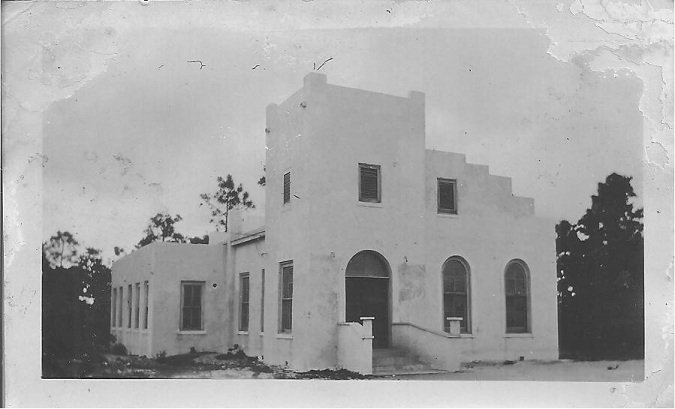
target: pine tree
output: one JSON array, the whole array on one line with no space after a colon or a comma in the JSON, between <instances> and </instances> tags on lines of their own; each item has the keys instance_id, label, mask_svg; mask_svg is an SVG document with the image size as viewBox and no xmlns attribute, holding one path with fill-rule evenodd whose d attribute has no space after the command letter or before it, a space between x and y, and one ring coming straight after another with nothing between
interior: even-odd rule
<instances>
[{"instance_id":1,"label":"pine tree","mask_svg":"<svg viewBox=\"0 0 675 409\"><path fill-rule=\"evenodd\" d=\"M202 204L207 204L211 210L211 217L210 222L214 224L217 231L222 231L227 232L229 211L236 208L256 208L249 196L249 192L243 190L243 186L240 184L236 186L231 175L229 173L225 179L219 176L217 179L218 189L214 194L201 194Z\"/></svg>"},{"instance_id":2,"label":"pine tree","mask_svg":"<svg viewBox=\"0 0 675 409\"><path fill-rule=\"evenodd\" d=\"M636 195L630 183L632 178L613 173L598 185L598 194L592 196L592 205L574 226L565 220L557 224L558 280L560 337L561 350L570 349L586 357L597 358L624 354L626 358L639 356L643 351L644 320L643 315L644 286L643 251L643 209L635 209L631 201Z\"/></svg>"}]
</instances>

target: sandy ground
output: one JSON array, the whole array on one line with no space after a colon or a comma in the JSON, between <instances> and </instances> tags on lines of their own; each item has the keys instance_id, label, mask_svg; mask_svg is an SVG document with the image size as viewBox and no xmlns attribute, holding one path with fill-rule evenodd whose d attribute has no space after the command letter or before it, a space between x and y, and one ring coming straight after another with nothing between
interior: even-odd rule
<instances>
[{"instance_id":1,"label":"sandy ground","mask_svg":"<svg viewBox=\"0 0 675 409\"><path fill-rule=\"evenodd\" d=\"M368 378L379 380L461 380L474 381L478 380L489 381L559 381L582 382L638 382L644 380L644 361L640 360L622 361L563 361L526 361L513 364L493 363L486 362L466 364L460 372L447 373L374 377ZM279 378L279 368L275 368L274 373L258 373L243 369L230 369L199 371L189 371L173 374L171 378L245 379L268 379ZM294 374L290 371L286 371L284 378L295 378Z\"/></svg>"},{"instance_id":2,"label":"sandy ground","mask_svg":"<svg viewBox=\"0 0 675 409\"><path fill-rule=\"evenodd\" d=\"M222 370L194 371L178 373L171 376L171 378L194 379L275 379L274 374L268 373L258 373L244 369L224 369Z\"/></svg>"},{"instance_id":3,"label":"sandy ground","mask_svg":"<svg viewBox=\"0 0 675 409\"><path fill-rule=\"evenodd\" d=\"M644 360L616 361L567 361L563 360L546 362L540 361L524 361L509 365L499 364L479 363L472 367L468 367L459 372L422 375L409 375L389 377L380 379L411 380L489 380L546 381L597 382L627 382L631 381L638 382L644 379Z\"/></svg>"},{"instance_id":4,"label":"sandy ground","mask_svg":"<svg viewBox=\"0 0 675 409\"><path fill-rule=\"evenodd\" d=\"M559 381L582 382L641 382L644 378L644 360L614 361L578 361L560 360L558 361L525 361L512 363L496 362L481 362L465 363L460 371L448 373L384 376L369 376L365 379L388 380L447 380L488 381ZM352 379L360 375L343 371L310 371L310 373L297 373L282 367L265 365L249 358L237 359L219 359L216 353L206 353L193 358L186 356L173 357L180 359L171 365L158 363L153 359L125 356L107 356L108 364L103 371L91 377L152 378L234 379Z\"/></svg>"}]
</instances>

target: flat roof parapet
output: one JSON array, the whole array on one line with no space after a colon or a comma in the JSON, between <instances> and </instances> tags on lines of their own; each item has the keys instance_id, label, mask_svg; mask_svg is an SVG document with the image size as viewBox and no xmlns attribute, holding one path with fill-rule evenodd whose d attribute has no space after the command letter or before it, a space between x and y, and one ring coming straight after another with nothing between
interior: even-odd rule
<instances>
[{"instance_id":1,"label":"flat roof parapet","mask_svg":"<svg viewBox=\"0 0 675 409\"><path fill-rule=\"evenodd\" d=\"M315 72L310 72L304 76L303 83L305 87L310 88L310 87L326 85L327 83L327 75Z\"/></svg>"},{"instance_id":2,"label":"flat roof parapet","mask_svg":"<svg viewBox=\"0 0 675 409\"><path fill-rule=\"evenodd\" d=\"M233 246L241 245L242 244L260 239L265 237L265 228L260 228L242 234L237 237L232 239L231 244Z\"/></svg>"}]
</instances>

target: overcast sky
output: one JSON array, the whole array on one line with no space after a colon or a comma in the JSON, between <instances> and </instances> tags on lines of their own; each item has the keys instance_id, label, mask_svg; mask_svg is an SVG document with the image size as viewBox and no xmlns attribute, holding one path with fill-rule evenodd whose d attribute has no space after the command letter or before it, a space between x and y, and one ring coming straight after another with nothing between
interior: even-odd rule
<instances>
[{"instance_id":1,"label":"overcast sky","mask_svg":"<svg viewBox=\"0 0 675 409\"><path fill-rule=\"evenodd\" d=\"M75 92L71 97L51 105L44 115L44 153L49 159L44 169L44 239L60 230L68 230L87 245L103 249L109 257L115 244L130 250L138 241L150 217L163 210L184 217L177 229L187 235L202 235L210 231L208 209L199 206L201 193L214 191L216 176L229 173L249 191L260 212L264 204L264 189L255 184L262 173L265 155L265 105L280 102L301 87L303 76L328 58L334 58L321 68L329 83L404 96L412 89L426 93L427 148L466 153L468 162L490 165L491 174L513 177L514 194L534 198L537 215L576 221L590 204L590 195L611 171L634 176L638 194L641 188L642 115L638 108L643 83L627 73L608 74L591 71L583 54L566 64L548 55L549 39L540 31L529 29L420 29L416 28L278 31L233 30L225 28L208 28L186 23L163 29L126 30L115 39L118 54L106 71ZM202 60L202 65L187 60Z\"/></svg>"}]
</instances>

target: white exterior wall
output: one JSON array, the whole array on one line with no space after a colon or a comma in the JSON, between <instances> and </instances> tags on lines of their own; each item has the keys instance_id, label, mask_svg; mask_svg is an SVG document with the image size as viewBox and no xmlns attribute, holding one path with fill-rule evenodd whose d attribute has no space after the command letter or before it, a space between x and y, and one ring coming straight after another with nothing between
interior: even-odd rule
<instances>
[{"instance_id":1,"label":"white exterior wall","mask_svg":"<svg viewBox=\"0 0 675 409\"><path fill-rule=\"evenodd\" d=\"M224 246L188 245L172 243L152 243L122 258L114 263L112 284L113 288L123 286L126 300L128 284L140 283L142 292L144 280L150 281L149 325L147 330L128 328L126 310L124 309L124 325L122 329L113 328L112 334L117 337L117 341L124 344L131 354L153 356L164 351L168 355L187 353L193 347L199 351L221 351L223 345L231 341L232 336L226 325L228 321L223 319L226 315L225 302L227 288L225 284L224 263ZM203 320L204 331L180 331L181 283L183 281L204 281L202 321Z\"/></svg>"},{"instance_id":2,"label":"white exterior wall","mask_svg":"<svg viewBox=\"0 0 675 409\"><path fill-rule=\"evenodd\" d=\"M517 359L522 355L527 359L558 359L555 248L554 221L534 217L533 200L512 196L510 179L489 174L486 166L466 164L464 155L426 150L426 203L427 299L430 309L418 312L417 322L432 329L443 330L442 281L441 268L450 256L459 256L465 259L470 269L471 335L462 335L463 360L481 359L486 360ZM504 275L507 263L514 259L522 259L530 270L530 309L531 334L506 334ZM437 179L439 178L457 179L458 215L437 214Z\"/></svg>"},{"instance_id":3,"label":"white exterior wall","mask_svg":"<svg viewBox=\"0 0 675 409\"><path fill-rule=\"evenodd\" d=\"M267 109L266 205L266 235L267 261L265 311L266 330L264 336L263 354L265 361L273 364L288 365L296 369L306 369L301 365L299 357L304 355L300 341L304 324L299 325L302 300L306 297L299 288L303 280L302 276L309 270L309 254L308 247L312 237L308 222L309 204L307 193L309 165L306 160L309 156L309 147L306 123L300 103L305 99L307 90L303 88L280 105L270 104ZM280 263L293 260L294 278L293 317L293 330L291 334L280 334L280 302L279 289ZM283 205L283 174L291 171L291 202ZM305 339L305 347L309 346L309 340ZM318 341L319 345L325 346L325 342ZM293 195L302 198L297 200Z\"/></svg>"},{"instance_id":4,"label":"white exterior wall","mask_svg":"<svg viewBox=\"0 0 675 409\"><path fill-rule=\"evenodd\" d=\"M392 273L392 294L398 294L396 275L423 272L422 224L409 216L423 212L424 172L424 104L422 95L414 92L410 99L327 85L323 75L311 74L305 78L305 87L278 107L268 107L267 170L267 235L270 263L278 273L278 263L287 260L294 261L293 339L275 336L266 345L265 357L276 363L292 362L293 367L299 369L336 367L337 361L337 323L345 320L344 269L351 258L359 251L368 249L378 251L390 262ZM358 202L358 163L381 165L382 181L382 205L367 205ZM278 321L278 277L271 277L270 289L277 292L266 309ZM284 205L282 201L283 173L291 169L291 203ZM394 308L393 319L403 309ZM387 229L382 226L398 226L394 229Z\"/></svg>"},{"instance_id":5,"label":"white exterior wall","mask_svg":"<svg viewBox=\"0 0 675 409\"><path fill-rule=\"evenodd\" d=\"M234 247L235 254L234 285L235 290L234 297L234 329L233 343L238 345L248 356L263 356L263 333L261 329L262 285L262 270L265 269L265 275L270 274L266 261L265 239L258 239ZM239 331L241 304L241 298L240 277L242 273L249 273L249 314L248 331ZM273 332L276 328L276 322L265 322L265 328Z\"/></svg>"},{"instance_id":6,"label":"white exterior wall","mask_svg":"<svg viewBox=\"0 0 675 409\"><path fill-rule=\"evenodd\" d=\"M466 359L557 358L557 334L554 223L534 218L533 200L512 196L510 178L489 175L487 166L466 164L463 155L427 151L424 147L424 96L413 92L408 98L385 95L326 84L324 76L312 72L305 79L305 86L286 102L268 109L268 236L271 268L284 260L294 260L294 324L292 340L271 339L276 346L264 355L276 363L290 362L298 369L335 367L337 358L337 323L345 320L345 297L344 274L348 261L361 250L375 250L386 259L391 270L390 287L390 321L409 322L436 331L443 331L441 266L449 256L458 255L467 260L471 269L472 334L456 340ZM532 333L527 335L505 335L505 317L504 270L508 261L516 258L524 260L530 269L530 313ZM372 164L381 166L381 205L358 203L358 163ZM436 177L458 179L459 214L455 216L437 215ZM291 168L292 194L290 205L282 205L282 176ZM275 304L268 311L277 320L278 293L268 301ZM292 356L299 343L302 356ZM277 291L276 281L269 289ZM285 343L295 345L284 350Z\"/></svg>"},{"instance_id":7,"label":"white exterior wall","mask_svg":"<svg viewBox=\"0 0 675 409\"><path fill-rule=\"evenodd\" d=\"M117 314L122 314L122 326L113 325L110 333L115 336L117 342L125 345L130 354L152 356L153 321L154 311L153 302L154 298L153 291L158 283L152 273L154 264L154 249L148 246L136 251L120 259L113 264L111 284L112 289L117 289ZM144 329L141 321L138 330L132 325L130 329L127 309L128 287L130 283L135 292L135 286L138 282L144 292L143 284L146 280L149 284L150 294L148 330ZM145 303L142 298L141 305L140 318L143 319ZM123 289L123 296L120 300L120 288Z\"/></svg>"},{"instance_id":8,"label":"white exterior wall","mask_svg":"<svg viewBox=\"0 0 675 409\"><path fill-rule=\"evenodd\" d=\"M345 270L352 257L362 250L372 250L381 254L387 262L390 272L390 322L400 320L408 308L405 290L401 286L402 278L424 271L422 232L424 226L413 216L422 214L424 185L418 182L423 179L424 143L424 96L419 93L411 93L411 97L398 97L322 84L318 75L306 108L311 122L312 152L308 160L312 166L312 174L310 223L313 236L311 243L312 282L325 287L320 291L308 289L313 298L307 301L307 310L313 312L312 332L324 334L326 345L335 345L336 323L345 321L346 305L345 282ZM379 165L381 178L381 203L374 204L359 202L359 163ZM333 357L315 346L313 359L323 359L323 365L334 365Z\"/></svg>"},{"instance_id":9,"label":"white exterior wall","mask_svg":"<svg viewBox=\"0 0 675 409\"><path fill-rule=\"evenodd\" d=\"M232 338L227 323L227 313L225 301L228 297L228 285L224 271L224 248L220 246L196 245L185 245L170 243L159 243L155 248L155 275L161 276L161 285L157 285L154 292L154 309L163 313L154 315L153 350L159 352L165 351L167 355L186 353L193 347L198 351L220 351L224 342ZM202 321L203 319L203 331L180 331L181 297L181 281L204 281Z\"/></svg>"},{"instance_id":10,"label":"white exterior wall","mask_svg":"<svg viewBox=\"0 0 675 409\"><path fill-rule=\"evenodd\" d=\"M513 197L510 178L489 175L487 166L467 164L463 155L425 150L424 94L413 92L406 98L328 85L325 76L313 72L305 77L305 86L283 103L267 107L266 221L264 237L232 246L228 235L222 245L150 245L118 261L113 268L113 283L141 282L150 277L153 325L146 335L115 329L133 351L184 353L190 349L223 351L238 343L250 356L263 356L266 363L286 365L298 370L335 368L346 351L338 351L338 324L345 320L345 268L352 257L363 249L379 252L390 266L390 322L410 323L435 332L443 331L442 265L450 256L460 256L468 262L471 274L470 291L471 333L451 340L462 352L462 360L535 358L552 360L558 357L554 222L535 218L532 199ZM525 260L530 272L530 302L531 334L506 335L505 326L504 268L513 259ZM179 332L180 280L205 280L205 334L183 334ZM293 333L280 335L280 262L294 261ZM379 165L381 174L381 204L358 202L358 163ZM438 215L436 186L438 177L458 180L458 215ZM242 272L250 273L249 333L238 332L240 300L239 277ZM231 238L241 237L243 211L231 213ZM264 333L260 333L261 270L265 268ZM283 204L283 174L291 171L291 203Z\"/></svg>"}]
</instances>

